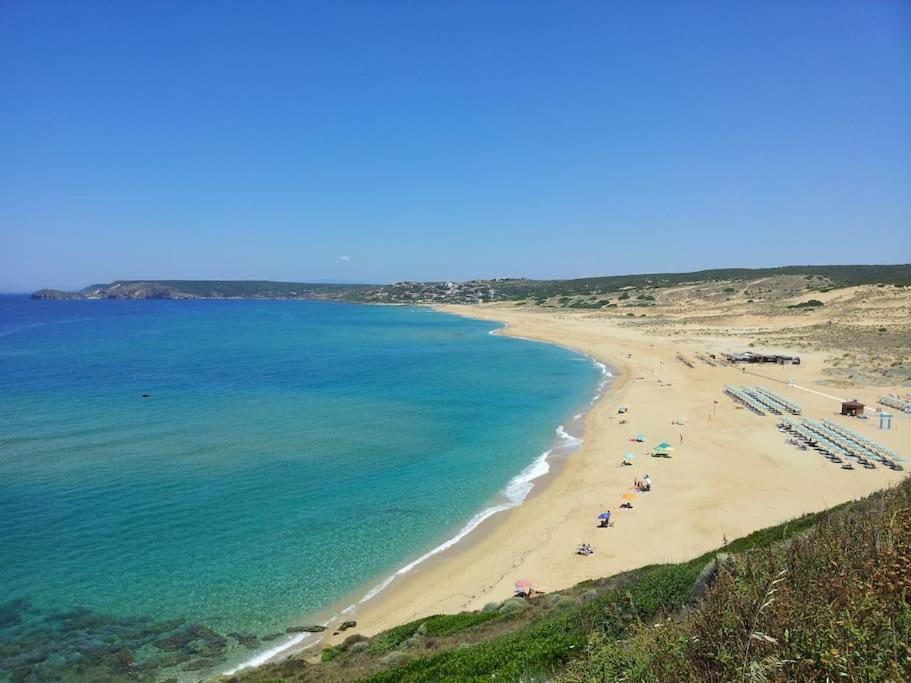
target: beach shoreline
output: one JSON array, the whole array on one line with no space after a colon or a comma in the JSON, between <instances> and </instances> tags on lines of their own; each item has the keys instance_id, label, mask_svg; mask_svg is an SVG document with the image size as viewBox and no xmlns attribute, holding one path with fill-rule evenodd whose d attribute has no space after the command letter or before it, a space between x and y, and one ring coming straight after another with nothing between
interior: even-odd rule
<instances>
[{"instance_id":1,"label":"beach shoreline","mask_svg":"<svg viewBox=\"0 0 911 683\"><path fill-rule=\"evenodd\" d=\"M652 563L685 560L722 545L723 540L864 495L897 482L903 475L885 471L846 473L819 458L803 454L787 444L770 417L759 418L737 410L721 391L725 382L746 381L734 368L699 365L691 369L673 360L679 350L694 352L693 343L623 328L609 318L492 306L434 306L433 310L502 324L493 333L563 346L611 367L615 377L587 414L583 444L572 456L555 464L519 505L492 515L459 542L417 566L373 598L343 615L358 622L357 627L338 635L327 635L318 646L334 645L353 632L369 636L396 625L435 614L478 609L511 596L513 582L525 577L546 591L562 589L584 580L607 576ZM656 435L645 446L664 438L678 448L672 459L655 460L640 452L633 466L619 467L625 449L643 451L629 440L638 431ZM631 491L632 480L650 472L656 483L655 490L636 499L634 511L617 510L621 494ZM799 372L802 383L811 384L821 377L822 359L809 354L803 368L769 368L770 380L785 372ZM831 413L832 402L822 394L800 394L810 416ZM613 512L617 528L596 530L595 517L605 507ZM597 552L586 559L573 554L579 542L592 542ZM618 406L630 404L629 426L621 425ZM718 339L699 342L703 350L720 351ZM687 426L672 425L681 416ZM888 445L898 448L894 433ZM287 649L272 660L290 655ZM297 652L314 649L311 643Z\"/></svg>"},{"instance_id":2,"label":"beach shoreline","mask_svg":"<svg viewBox=\"0 0 911 683\"><path fill-rule=\"evenodd\" d=\"M386 590L399 581L407 581L415 571L430 571L443 565L450 558L478 543L498 525L509 512L523 506L529 499L541 495L553 480L557 479L568 461L584 443L586 417L624 377L615 365L573 346L512 334L507 321L472 316L435 306L427 306L435 312L497 323L499 327L490 330L489 334L556 346L582 356L601 371L595 394L580 412L566 416L556 428L552 442L504 486L496 498L504 499L504 491L527 478L528 488L518 501L493 502L479 511L453 534L443 536L444 540L414 560L362 583L346 595L315 613L302 616L300 623L326 626L325 632L289 634L289 639L234 665L225 671L224 676L266 664L281 661L289 656L316 652L353 632L362 632L359 628L334 636L333 632L344 620L356 618L356 614L369 603L382 604Z\"/></svg>"}]
</instances>

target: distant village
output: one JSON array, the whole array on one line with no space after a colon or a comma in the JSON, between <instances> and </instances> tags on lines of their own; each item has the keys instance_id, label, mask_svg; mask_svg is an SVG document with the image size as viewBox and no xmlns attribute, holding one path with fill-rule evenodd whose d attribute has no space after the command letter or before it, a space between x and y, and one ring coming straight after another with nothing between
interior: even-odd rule
<instances>
[{"instance_id":1,"label":"distant village","mask_svg":"<svg viewBox=\"0 0 911 683\"><path fill-rule=\"evenodd\" d=\"M493 280L473 280L465 282L456 282L452 281L435 283L404 281L370 291L364 295L364 300L374 302L452 303L471 304L494 301L501 297L495 285L502 280Z\"/></svg>"}]
</instances>

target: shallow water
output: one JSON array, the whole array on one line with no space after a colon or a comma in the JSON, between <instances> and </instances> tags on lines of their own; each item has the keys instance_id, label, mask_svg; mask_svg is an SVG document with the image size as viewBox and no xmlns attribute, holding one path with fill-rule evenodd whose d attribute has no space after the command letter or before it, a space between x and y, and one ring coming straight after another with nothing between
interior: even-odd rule
<instances>
[{"instance_id":1,"label":"shallow water","mask_svg":"<svg viewBox=\"0 0 911 683\"><path fill-rule=\"evenodd\" d=\"M78 679L113 680L130 670L152 680L166 676L190 678L234 664L287 639L285 630L374 577L392 573L458 533L481 510L517 503L527 492L534 469L517 479L553 441L555 427L587 405L602 374L582 356L557 347L488 334L495 325L417 309L287 301L110 301L34 302L24 297L0 297L0 590L0 672L30 669L40 680L80 666Z\"/></svg>"}]
</instances>

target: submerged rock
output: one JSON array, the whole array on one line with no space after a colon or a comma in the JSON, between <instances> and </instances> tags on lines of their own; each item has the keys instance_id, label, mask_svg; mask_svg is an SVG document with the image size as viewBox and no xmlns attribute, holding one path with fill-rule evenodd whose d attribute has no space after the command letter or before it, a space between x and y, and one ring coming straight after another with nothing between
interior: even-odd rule
<instances>
[{"instance_id":1,"label":"submerged rock","mask_svg":"<svg viewBox=\"0 0 911 683\"><path fill-rule=\"evenodd\" d=\"M219 663L211 659L200 658L189 662L182 667L182 671L199 671L214 668Z\"/></svg>"},{"instance_id":2,"label":"submerged rock","mask_svg":"<svg viewBox=\"0 0 911 683\"><path fill-rule=\"evenodd\" d=\"M255 648L259 643L259 639L255 635L236 632L227 634L231 637L238 641L242 645L248 648Z\"/></svg>"},{"instance_id":3,"label":"submerged rock","mask_svg":"<svg viewBox=\"0 0 911 683\"><path fill-rule=\"evenodd\" d=\"M24 598L18 598L0 605L0 628L4 628L21 623L23 613L31 608L31 601Z\"/></svg>"}]
</instances>

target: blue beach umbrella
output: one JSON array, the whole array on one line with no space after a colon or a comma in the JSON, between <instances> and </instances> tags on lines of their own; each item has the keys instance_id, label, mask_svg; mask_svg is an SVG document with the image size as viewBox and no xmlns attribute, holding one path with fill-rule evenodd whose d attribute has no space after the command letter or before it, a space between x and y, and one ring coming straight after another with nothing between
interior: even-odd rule
<instances>
[{"instance_id":1,"label":"blue beach umbrella","mask_svg":"<svg viewBox=\"0 0 911 683\"><path fill-rule=\"evenodd\" d=\"M640 433L636 435L636 441L639 442L643 442L646 440L646 436L644 434Z\"/></svg>"},{"instance_id":2,"label":"blue beach umbrella","mask_svg":"<svg viewBox=\"0 0 911 683\"><path fill-rule=\"evenodd\" d=\"M659 448L670 448L670 444L666 442L662 442L656 447Z\"/></svg>"},{"instance_id":3,"label":"blue beach umbrella","mask_svg":"<svg viewBox=\"0 0 911 683\"><path fill-rule=\"evenodd\" d=\"M631 461L635 459L635 454L631 453L626 453L624 457L624 460L629 461Z\"/></svg>"},{"instance_id":4,"label":"blue beach umbrella","mask_svg":"<svg viewBox=\"0 0 911 683\"><path fill-rule=\"evenodd\" d=\"M610 513L608 512L604 512L606 513L601 513L598 517L598 519L609 519L610 517Z\"/></svg>"}]
</instances>

